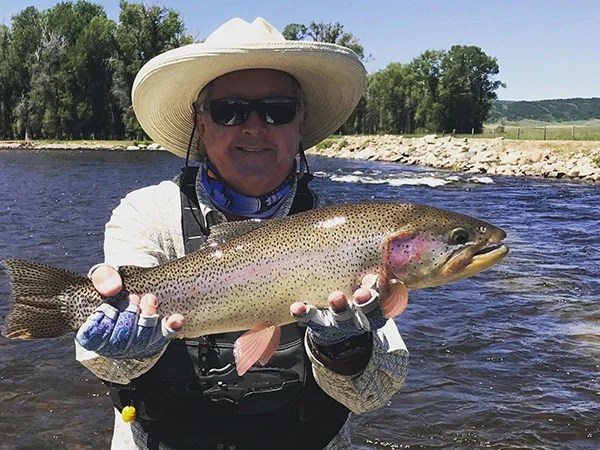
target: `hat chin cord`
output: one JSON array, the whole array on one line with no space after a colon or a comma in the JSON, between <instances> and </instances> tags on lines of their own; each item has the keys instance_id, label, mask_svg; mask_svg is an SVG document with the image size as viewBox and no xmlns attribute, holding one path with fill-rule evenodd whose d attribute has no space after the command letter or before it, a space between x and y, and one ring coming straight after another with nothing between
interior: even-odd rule
<instances>
[{"instance_id":1,"label":"hat chin cord","mask_svg":"<svg viewBox=\"0 0 600 450\"><path fill-rule=\"evenodd\" d=\"M308 184L314 177L310 172L306 156L304 151L304 147L302 139L299 144L299 150L298 152L300 163L299 171L297 175L297 180L303 180Z\"/></svg>"},{"instance_id":2,"label":"hat chin cord","mask_svg":"<svg viewBox=\"0 0 600 450\"><path fill-rule=\"evenodd\" d=\"M192 103L192 105L194 112L193 122L193 126L188 145L186 155L185 164L185 168L187 168L189 164L189 159L194 136L197 124L197 108L195 103Z\"/></svg>"}]
</instances>

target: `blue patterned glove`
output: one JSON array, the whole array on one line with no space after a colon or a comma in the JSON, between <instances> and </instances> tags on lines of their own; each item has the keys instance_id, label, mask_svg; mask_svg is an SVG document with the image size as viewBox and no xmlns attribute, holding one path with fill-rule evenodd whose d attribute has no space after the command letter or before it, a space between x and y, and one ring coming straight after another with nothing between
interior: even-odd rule
<instances>
[{"instance_id":1,"label":"blue patterned glove","mask_svg":"<svg viewBox=\"0 0 600 450\"><path fill-rule=\"evenodd\" d=\"M293 315L297 321L306 324L310 338L316 344L322 346L330 346L363 334L368 331L376 330L384 326L387 321L379 305L379 294L375 288L377 277L366 276L361 287L369 289L371 296L370 300L362 304L350 301L347 308L343 311L338 313L329 308L325 309L318 309L312 305L308 305L304 315Z\"/></svg>"},{"instance_id":2,"label":"blue patterned glove","mask_svg":"<svg viewBox=\"0 0 600 450\"><path fill-rule=\"evenodd\" d=\"M93 351L102 356L120 359L138 359L147 358L160 353L167 344L178 332L167 326L165 317L159 322L159 315L146 316L140 314L140 306L130 302L127 307L122 311L104 302L86 321L80 328L76 335L77 342L85 349Z\"/></svg>"}]
</instances>

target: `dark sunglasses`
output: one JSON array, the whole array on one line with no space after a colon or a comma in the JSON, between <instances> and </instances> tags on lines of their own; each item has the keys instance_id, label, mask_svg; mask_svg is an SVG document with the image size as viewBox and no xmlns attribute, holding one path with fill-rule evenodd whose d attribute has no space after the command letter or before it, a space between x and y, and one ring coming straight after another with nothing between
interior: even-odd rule
<instances>
[{"instance_id":1,"label":"dark sunglasses","mask_svg":"<svg viewBox=\"0 0 600 450\"><path fill-rule=\"evenodd\" d=\"M259 116L265 123L273 125L280 125L292 122L296 116L296 114L299 103L297 99L293 97L271 97L269 98L251 100L235 98L221 98L211 100L208 104L208 110L214 123L224 126L234 126L241 125L247 121L250 115L253 110L257 112Z\"/></svg>"}]
</instances>

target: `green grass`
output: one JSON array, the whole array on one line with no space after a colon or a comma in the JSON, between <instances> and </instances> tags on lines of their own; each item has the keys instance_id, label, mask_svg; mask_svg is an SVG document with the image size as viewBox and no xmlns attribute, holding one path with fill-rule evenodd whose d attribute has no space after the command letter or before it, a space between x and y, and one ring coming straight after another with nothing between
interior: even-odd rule
<instances>
[{"instance_id":1,"label":"green grass","mask_svg":"<svg viewBox=\"0 0 600 450\"><path fill-rule=\"evenodd\" d=\"M321 150L329 148L333 146L334 144L338 144L339 149L349 145L343 135L332 135L327 138L315 146L317 150Z\"/></svg>"},{"instance_id":2,"label":"green grass","mask_svg":"<svg viewBox=\"0 0 600 450\"><path fill-rule=\"evenodd\" d=\"M548 123L532 121L524 121L516 123L512 122L507 122L503 124L486 124L483 133L477 137L493 138L502 136L507 139L538 140L567 140L590 141L596 141L600 140L600 120L592 120L594 121L559 123Z\"/></svg>"},{"instance_id":3,"label":"green grass","mask_svg":"<svg viewBox=\"0 0 600 450\"><path fill-rule=\"evenodd\" d=\"M507 139L534 140L544 140L544 126L546 129L546 140L573 140L573 127L575 127L575 141L600 141L600 118L595 120L557 123L551 123L529 120L514 122L497 123L485 124L483 133L473 135L469 134L457 134L456 137L477 138L481 138L490 139L496 137L503 137ZM419 138L431 134L435 134L441 138L441 133L421 131L413 134L402 134L404 138ZM324 142L323 148L328 148L335 142L344 136L332 135L327 138ZM450 133L445 134L447 137Z\"/></svg>"}]
</instances>

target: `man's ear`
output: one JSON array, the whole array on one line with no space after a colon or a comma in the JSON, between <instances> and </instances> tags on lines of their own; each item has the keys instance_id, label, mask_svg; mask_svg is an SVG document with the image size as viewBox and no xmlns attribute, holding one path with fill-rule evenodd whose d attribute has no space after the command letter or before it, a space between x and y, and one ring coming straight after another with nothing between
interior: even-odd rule
<instances>
[{"instance_id":1,"label":"man's ear","mask_svg":"<svg viewBox=\"0 0 600 450\"><path fill-rule=\"evenodd\" d=\"M196 109L192 114L192 121L195 120L196 122L196 133L201 141L202 140L203 140L205 132L205 115Z\"/></svg>"},{"instance_id":2,"label":"man's ear","mask_svg":"<svg viewBox=\"0 0 600 450\"><path fill-rule=\"evenodd\" d=\"M302 118L299 125L299 132L301 136L303 132L305 127L306 119L307 115L305 110L302 110Z\"/></svg>"}]
</instances>

